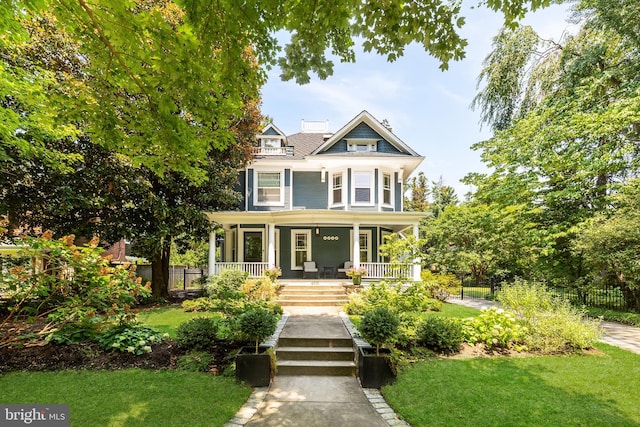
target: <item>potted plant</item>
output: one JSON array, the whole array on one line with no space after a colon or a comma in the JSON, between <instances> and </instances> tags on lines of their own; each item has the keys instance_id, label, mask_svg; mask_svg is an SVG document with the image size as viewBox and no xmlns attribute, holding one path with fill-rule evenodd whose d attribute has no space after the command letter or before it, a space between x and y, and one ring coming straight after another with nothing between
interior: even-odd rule
<instances>
[{"instance_id":1,"label":"potted plant","mask_svg":"<svg viewBox=\"0 0 640 427\"><path fill-rule=\"evenodd\" d=\"M378 307L366 312L363 316L359 330L363 338L375 347L359 347L358 373L362 386L366 388L378 388L394 380L395 378L395 370L390 359L390 350L386 348L381 348L382 345L392 342L397 335L399 326L399 320L396 314L384 307Z\"/></svg>"},{"instance_id":2,"label":"potted plant","mask_svg":"<svg viewBox=\"0 0 640 427\"><path fill-rule=\"evenodd\" d=\"M272 354L268 351L268 347L261 347L259 343L273 334L276 330L278 318L276 314L264 308L255 308L247 311L240 315L238 319L238 325L240 334L256 344L248 348L244 347L236 356L236 380L239 382L243 381L253 387L266 386L270 384L272 368Z\"/></svg>"},{"instance_id":3,"label":"potted plant","mask_svg":"<svg viewBox=\"0 0 640 427\"><path fill-rule=\"evenodd\" d=\"M362 267L357 267L359 268L352 268L346 271L346 276L352 278L353 284L356 285L360 285L362 277L367 274L367 270L366 269Z\"/></svg>"}]
</instances>

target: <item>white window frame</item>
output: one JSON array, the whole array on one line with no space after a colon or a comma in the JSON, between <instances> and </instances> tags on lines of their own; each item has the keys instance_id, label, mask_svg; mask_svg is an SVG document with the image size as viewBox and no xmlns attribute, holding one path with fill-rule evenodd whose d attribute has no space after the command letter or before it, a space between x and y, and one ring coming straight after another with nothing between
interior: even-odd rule
<instances>
[{"instance_id":1,"label":"white window frame","mask_svg":"<svg viewBox=\"0 0 640 427\"><path fill-rule=\"evenodd\" d=\"M358 152L373 151L373 152L377 151L377 147L378 139L370 139L358 138L356 139L346 139L347 145L347 151L352 152Z\"/></svg>"},{"instance_id":2,"label":"white window frame","mask_svg":"<svg viewBox=\"0 0 640 427\"><path fill-rule=\"evenodd\" d=\"M351 174L351 205L356 206L375 206L375 172L370 170L353 170ZM365 173L369 175L369 202L356 201L356 175Z\"/></svg>"},{"instance_id":3,"label":"white window frame","mask_svg":"<svg viewBox=\"0 0 640 427\"><path fill-rule=\"evenodd\" d=\"M359 233L361 235L366 235L367 241L367 249L366 247L367 259L360 259L360 263L374 262L372 256L372 230L360 230ZM354 235L353 230L350 230L350 247L353 248L353 242L354 244L353 237ZM360 249L360 242L359 247Z\"/></svg>"},{"instance_id":4,"label":"white window frame","mask_svg":"<svg viewBox=\"0 0 640 427\"><path fill-rule=\"evenodd\" d=\"M306 257L308 261L312 261L312 234L311 229L291 229L291 255L290 264L291 270L303 270L303 266L296 266L296 237L299 235L305 235L307 240Z\"/></svg>"},{"instance_id":5,"label":"white window frame","mask_svg":"<svg viewBox=\"0 0 640 427\"><path fill-rule=\"evenodd\" d=\"M248 232L260 232L262 236L261 237L262 247L261 262L265 262L266 244L265 229L261 228L240 228L238 235L239 239L238 240L238 262L245 262L244 257L244 234Z\"/></svg>"},{"instance_id":6,"label":"white window frame","mask_svg":"<svg viewBox=\"0 0 640 427\"><path fill-rule=\"evenodd\" d=\"M254 193L253 202L253 206L284 206L285 204L284 192L285 184L285 170L254 170L253 189L253 195ZM279 190L280 200L278 201L259 201L259 175L263 173L276 173L280 174L280 192Z\"/></svg>"},{"instance_id":7,"label":"white window frame","mask_svg":"<svg viewBox=\"0 0 640 427\"><path fill-rule=\"evenodd\" d=\"M385 206L392 207L394 206L394 186L393 173L388 172L384 172L380 171L380 182L379 184L380 192L379 196L380 204ZM384 200L384 195L385 191L384 180L385 176L389 176L389 201L387 204Z\"/></svg>"},{"instance_id":8,"label":"white window frame","mask_svg":"<svg viewBox=\"0 0 640 427\"><path fill-rule=\"evenodd\" d=\"M329 185L330 186L329 190L330 206L343 206L345 203L345 197L346 199L345 190L346 189L345 182L345 178L346 174L343 171L339 172L331 173L331 177ZM341 185L340 190L341 200L337 202L334 199L334 179L339 176L341 179Z\"/></svg>"}]
</instances>

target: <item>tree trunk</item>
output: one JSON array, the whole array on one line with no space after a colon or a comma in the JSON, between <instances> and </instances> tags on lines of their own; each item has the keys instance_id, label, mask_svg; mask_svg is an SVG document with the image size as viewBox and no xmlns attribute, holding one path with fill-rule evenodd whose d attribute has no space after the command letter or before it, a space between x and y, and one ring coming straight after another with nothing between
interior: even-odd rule
<instances>
[{"instance_id":1,"label":"tree trunk","mask_svg":"<svg viewBox=\"0 0 640 427\"><path fill-rule=\"evenodd\" d=\"M165 238L160 245L159 250L154 255L152 261L152 294L154 298L168 298L169 272L170 244L170 239Z\"/></svg>"},{"instance_id":2,"label":"tree trunk","mask_svg":"<svg viewBox=\"0 0 640 427\"><path fill-rule=\"evenodd\" d=\"M636 311L640 311L640 289L633 289L629 287L626 283L620 281L620 287L624 297L625 304L627 309Z\"/></svg>"}]
</instances>

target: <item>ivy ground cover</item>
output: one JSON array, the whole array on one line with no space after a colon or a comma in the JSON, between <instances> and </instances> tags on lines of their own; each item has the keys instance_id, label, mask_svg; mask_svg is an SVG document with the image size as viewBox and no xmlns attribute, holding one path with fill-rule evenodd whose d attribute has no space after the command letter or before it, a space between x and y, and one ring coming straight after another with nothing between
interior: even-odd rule
<instances>
[{"instance_id":1,"label":"ivy ground cover","mask_svg":"<svg viewBox=\"0 0 640 427\"><path fill-rule=\"evenodd\" d=\"M640 409L637 392L640 388L640 356L605 344L597 344L601 354L559 356L477 358L473 359L433 359L402 369L395 383L383 389L384 397L400 416L415 427L464 425L483 426L576 426L580 425L599 426L640 426Z\"/></svg>"}]
</instances>

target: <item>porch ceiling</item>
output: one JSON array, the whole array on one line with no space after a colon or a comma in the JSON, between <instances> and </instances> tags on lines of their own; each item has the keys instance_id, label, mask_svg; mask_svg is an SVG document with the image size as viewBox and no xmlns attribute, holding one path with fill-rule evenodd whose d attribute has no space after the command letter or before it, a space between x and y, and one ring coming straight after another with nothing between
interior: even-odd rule
<instances>
[{"instance_id":1,"label":"porch ceiling","mask_svg":"<svg viewBox=\"0 0 640 427\"><path fill-rule=\"evenodd\" d=\"M361 226L383 226L388 227L398 232L417 224L428 215L420 212L371 212L349 211L319 210L308 210L267 211L252 211L248 212L240 211L211 212L207 214L210 221L223 225L240 224L263 224L329 226L333 225L350 226L357 223Z\"/></svg>"}]
</instances>

